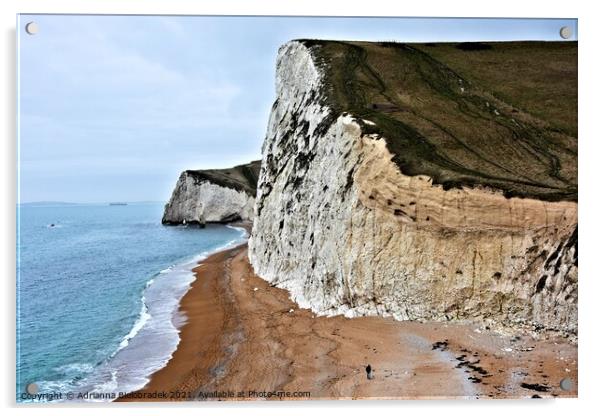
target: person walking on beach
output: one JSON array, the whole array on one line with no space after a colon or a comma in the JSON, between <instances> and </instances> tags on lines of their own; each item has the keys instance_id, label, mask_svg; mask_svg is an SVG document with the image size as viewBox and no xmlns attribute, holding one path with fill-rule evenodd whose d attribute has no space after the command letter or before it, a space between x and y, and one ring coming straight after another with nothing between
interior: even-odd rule
<instances>
[{"instance_id":1,"label":"person walking on beach","mask_svg":"<svg viewBox=\"0 0 602 416\"><path fill-rule=\"evenodd\" d=\"M372 380L374 377L373 371L371 365L369 365L371 364L367 365L365 369L366 371L368 380Z\"/></svg>"}]
</instances>

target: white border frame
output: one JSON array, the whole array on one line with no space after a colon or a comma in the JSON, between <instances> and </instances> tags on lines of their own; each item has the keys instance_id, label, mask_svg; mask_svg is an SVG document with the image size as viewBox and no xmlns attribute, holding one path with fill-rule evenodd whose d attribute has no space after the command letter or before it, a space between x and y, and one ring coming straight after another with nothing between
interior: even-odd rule
<instances>
[{"instance_id":1,"label":"white border frame","mask_svg":"<svg viewBox=\"0 0 602 416\"><path fill-rule=\"evenodd\" d=\"M201 411L222 414L237 410L249 415L282 414L305 414L309 412L332 412L334 407L341 407L346 414L363 414L374 410L385 413L411 412L449 414L489 413L493 415L525 410L550 414L564 414L585 411L596 405L601 356L598 350L600 340L597 304L602 293L602 279L596 267L597 247L601 232L597 214L601 173L596 169L600 163L599 115L601 55L599 49L602 40L600 14L596 12L595 2L556 1L527 2L523 0L506 0L502 2L481 2L467 0L402 2L345 0L307 0L296 3L272 0L240 0L204 2L200 0L19 0L3 0L0 4L2 11L2 78L4 97L0 104L2 117L0 125L4 133L2 144L2 223L3 235L0 252L4 269L2 358L4 374L0 391L4 407L9 408L8 414L37 412L60 415L81 414L82 410L68 405L55 406L17 405L14 397L15 363L15 289L16 115L16 43L15 26L17 13L147 14L190 15L212 14L257 15L407 16L418 17L512 17L579 18L579 127L580 237L579 362L579 399L514 401L484 400L469 403L461 401L388 401L322 401L283 403L212 403L87 405L85 411L88 415L105 414L108 408L116 415L131 414L134 409L149 415L169 414L198 415Z\"/></svg>"}]
</instances>

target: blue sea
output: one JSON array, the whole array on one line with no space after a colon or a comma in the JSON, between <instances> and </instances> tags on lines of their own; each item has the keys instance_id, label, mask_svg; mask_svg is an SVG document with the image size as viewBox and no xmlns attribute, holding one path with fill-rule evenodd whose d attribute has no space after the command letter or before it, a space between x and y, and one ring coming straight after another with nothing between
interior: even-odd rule
<instances>
[{"instance_id":1,"label":"blue sea","mask_svg":"<svg viewBox=\"0 0 602 416\"><path fill-rule=\"evenodd\" d=\"M40 393L93 392L99 393L128 392L144 387L151 374L167 364L179 341L178 330L186 320L178 310L179 301L195 279L191 270L201 260L213 252L244 242L247 234L241 229L219 225L209 225L205 228L161 226L163 203L139 203L119 206L105 204L43 205L22 205L18 206L17 292L17 401L25 400L21 395L29 383L37 383Z\"/></svg>"}]
</instances>

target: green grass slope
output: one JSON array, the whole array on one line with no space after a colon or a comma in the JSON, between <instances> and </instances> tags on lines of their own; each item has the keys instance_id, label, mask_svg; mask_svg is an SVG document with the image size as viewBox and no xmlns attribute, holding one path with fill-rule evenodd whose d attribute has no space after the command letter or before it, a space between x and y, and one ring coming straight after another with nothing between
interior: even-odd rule
<instances>
[{"instance_id":1,"label":"green grass slope","mask_svg":"<svg viewBox=\"0 0 602 416\"><path fill-rule=\"evenodd\" d=\"M523 42L440 44L407 44L387 42L375 43L301 40L309 48L325 74L326 84L323 98L333 110L332 119L345 111L376 124L362 124L365 133L378 133L387 139L387 146L394 155L394 161L405 175L426 174L447 189L462 186L485 186L503 191L506 196L527 197L551 201L562 200L577 201L577 42Z\"/></svg>"},{"instance_id":2,"label":"green grass slope","mask_svg":"<svg viewBox=\"0 0 602 416\"><path fill-rule=\"evenodd\" d=\"M252 196L255 197L260 168L261 166L261 161L254 161L247 164L239 165L232 168L222 169L188 170L186 172L198 181L206 180L221 186L243 191Z\"/></svg>"}]
</instances>

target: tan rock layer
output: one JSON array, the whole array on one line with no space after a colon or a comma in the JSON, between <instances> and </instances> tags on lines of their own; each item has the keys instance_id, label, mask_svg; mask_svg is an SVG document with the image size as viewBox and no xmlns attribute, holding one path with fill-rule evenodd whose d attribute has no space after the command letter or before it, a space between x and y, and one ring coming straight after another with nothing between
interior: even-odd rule
<instances>
[{"instance_id":1,"label":"tan rock layer","mask_svg":"<svg viewBox=\"0 0 602 416\"><path fill-rule=\"evenodd\" d=\"M392 161L393 155L388 151L384 140L364 135L361 140L365 150L364 157L356 172L354 179L360 191L360 201L369 208L396 214L400 223L410 223L420 227L431 226L460 231L473 229L482 230L491 229L513 231L528 229L532 230L551 227L569 228L577 225L577 204L569 201L549 202L525 198L506 198L502 193L482 188L470 188L443 190L442 186L433 186L429 177L420 175L411 177L403 175Z\"/></svg>"}]
</instances>

